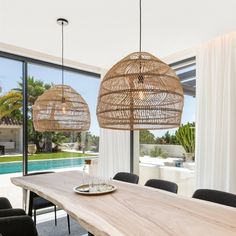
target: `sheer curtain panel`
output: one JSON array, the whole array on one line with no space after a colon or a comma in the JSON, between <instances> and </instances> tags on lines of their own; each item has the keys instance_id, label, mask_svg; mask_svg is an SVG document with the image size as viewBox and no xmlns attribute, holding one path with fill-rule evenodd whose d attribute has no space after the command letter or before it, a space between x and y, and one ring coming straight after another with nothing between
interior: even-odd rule
<instances>
[{"instance_id":1,"label":"sheer curtain panel","mask_svg":"<svg viewBox=\"0 0 236 236\"><path fill-rule=\"evenodd\" d=\"M98 174L103 177L109 178L114 176L114 174L121 171L130 172L130 132L128 131L124 131L105 129L100 129L99 155L98 170Z\"/></svg>"},{"instance_id":2,"label":"sheer curtain panel","mask_svg":"<svg viewBox=\"0 0 236 236\"><path fill-rule=\"evenodd\" d=\"M197 55L197 83L196 94L197 100L196 137L196 176L198 188L208 188L221 190L236 193L236 33L232 33L218 38L202 45L199 49Z\"/></svg>"}]
</instances>

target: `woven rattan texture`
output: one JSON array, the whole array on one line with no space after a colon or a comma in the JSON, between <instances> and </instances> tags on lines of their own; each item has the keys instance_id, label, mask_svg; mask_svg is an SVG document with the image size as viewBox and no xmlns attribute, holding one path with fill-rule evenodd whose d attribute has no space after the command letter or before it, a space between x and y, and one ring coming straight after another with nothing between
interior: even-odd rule
<instances>
[{"instance_id":1,"label":"woven rattan texture","mask_svg":"<svg viewBox=\"0 0 236 236\"><path fill-rule=\"evenodd\" d=\"M101 84L99 94L97 108L97 115L100 127L104 128L126 130L157 129L166 129L180 126L183 104L183 90L179 79L173 70L166 64L152 55L146 52L136 52L127 56L112 67L105 76Z\"/></svg>"},{"instance_id":2,"label":"woven rattan texture","mask_svg":"<svg viewBox=\"0 0 236 236\"><path fill-rule=\"evenodd\" d=\"M89 129L90 125L90 114L89 109L87 104L80 94L77 93L74 89L67 85L56 85L51 88L43 93L36 101L33 107L33 121L35 130L42 132L48 131L49 132L55 131L56 132L79 131L85 131ZM62 101L64 97L64 103Z\"/></svg>"}]
</instances>

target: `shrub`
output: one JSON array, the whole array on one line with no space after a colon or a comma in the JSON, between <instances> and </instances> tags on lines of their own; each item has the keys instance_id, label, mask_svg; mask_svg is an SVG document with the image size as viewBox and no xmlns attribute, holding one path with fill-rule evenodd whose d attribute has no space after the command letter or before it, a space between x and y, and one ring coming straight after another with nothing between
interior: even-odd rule
<instances>
[{"instance_id":1,"label":"shrub","mask_svg":"<svg viewBox=\"0 0 236 236\"><path fill-rule=\"evenodd\" d=\"M163 152L161 149L161 148L156 147L150 151L150 156L153 157L158 157L167 158L168 154L168 153Z\"/></svg>"},{"instance_id":2,"label":"shrub","mask_svg":"<svg viewBox=\"0 0 236 236\"><path fill-rule=\"evenodd\" d=\"M195 124L194 122L192 123L188 123L185 125L181 125L179 128L176 132L176 137L179 142L183 147L185 149L186 153L194 153L195 151Z\"/></svg>"}]
</instances>

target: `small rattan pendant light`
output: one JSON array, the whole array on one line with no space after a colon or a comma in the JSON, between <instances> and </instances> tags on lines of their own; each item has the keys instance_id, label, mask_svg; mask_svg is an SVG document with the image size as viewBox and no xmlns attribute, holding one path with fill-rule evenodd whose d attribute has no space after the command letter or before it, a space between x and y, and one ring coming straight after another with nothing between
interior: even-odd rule
<instances>
[{"instance_id":1,"label":"small rattan pendant light","mask_svg":"<svg viewBox=\"0 0 236 236\"><path fill-rule=\"evenodd\" d=\"M159 59L149 53L141 51L141 0L139 1L140 17L140 28L139 51L132 53L113 66L106 74L101 83L98 99L97 112L98 121L101 128L124 130L160 129L165 129L177 127L180 125L183 106L183 90L179 79L171 68Z\"/></svg>"},{"instance_id":2,"label":"small rattan pendant light","mask_svg":"<svg viewBox=\"0 0 236 236\"><path fill-rule=\"evenodd\" d=\"M62 85L57 85L52 87L37 98L32 108L33 112L33 122L35 130L41 132L55 132L84 131L88 130L90 126L90 114L89 109L87 104L80 94L75 91L74 89L67 85L64 85L64 26L68 24L67 20L60 17L57 21L62 27Z\"/></svg>"}]
</instances>

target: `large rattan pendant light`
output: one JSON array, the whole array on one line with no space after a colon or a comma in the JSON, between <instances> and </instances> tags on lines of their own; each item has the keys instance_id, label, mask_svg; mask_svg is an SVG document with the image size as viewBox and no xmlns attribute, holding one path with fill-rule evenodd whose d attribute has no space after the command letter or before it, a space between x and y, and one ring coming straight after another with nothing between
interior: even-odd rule
<instances>
[{"instance_id":1,"label":"large rattan pendant light","mask_svg":"<svg viewBox=\"0 0 236 236\"><path fill-rule=\"evenodd\" d=\"M60 17L57 21L62 28L62 84L51 87L49 90L45 91L42 95L38 97L33 107L33 122L35 130L40 132L44 132L46 131L51 132L84 131L88 130L90 126L90 114L89 109L87 104L80 94L75 91L74 89L67 85L64 85L64 26L68 24L67 20Z\"/></svg>"},{"instance_id":2,"label":"large rattan pendant light","mask_svg":"<svg viewBox=\"0 0 236 236\"><path fill-rule=\"evenodd\" d=\"M179 79L171 68L159 59L149 53L141 51L141 0L139 1L140 17L140 28L139 51L132 53L124 58L112 67L106 74L101 83L98 99L97 112L98 121L101 128L124 130L158 129L164 129L176 127L180 125L183 106L183 90Z\"/></svg>"}]
</instances>

